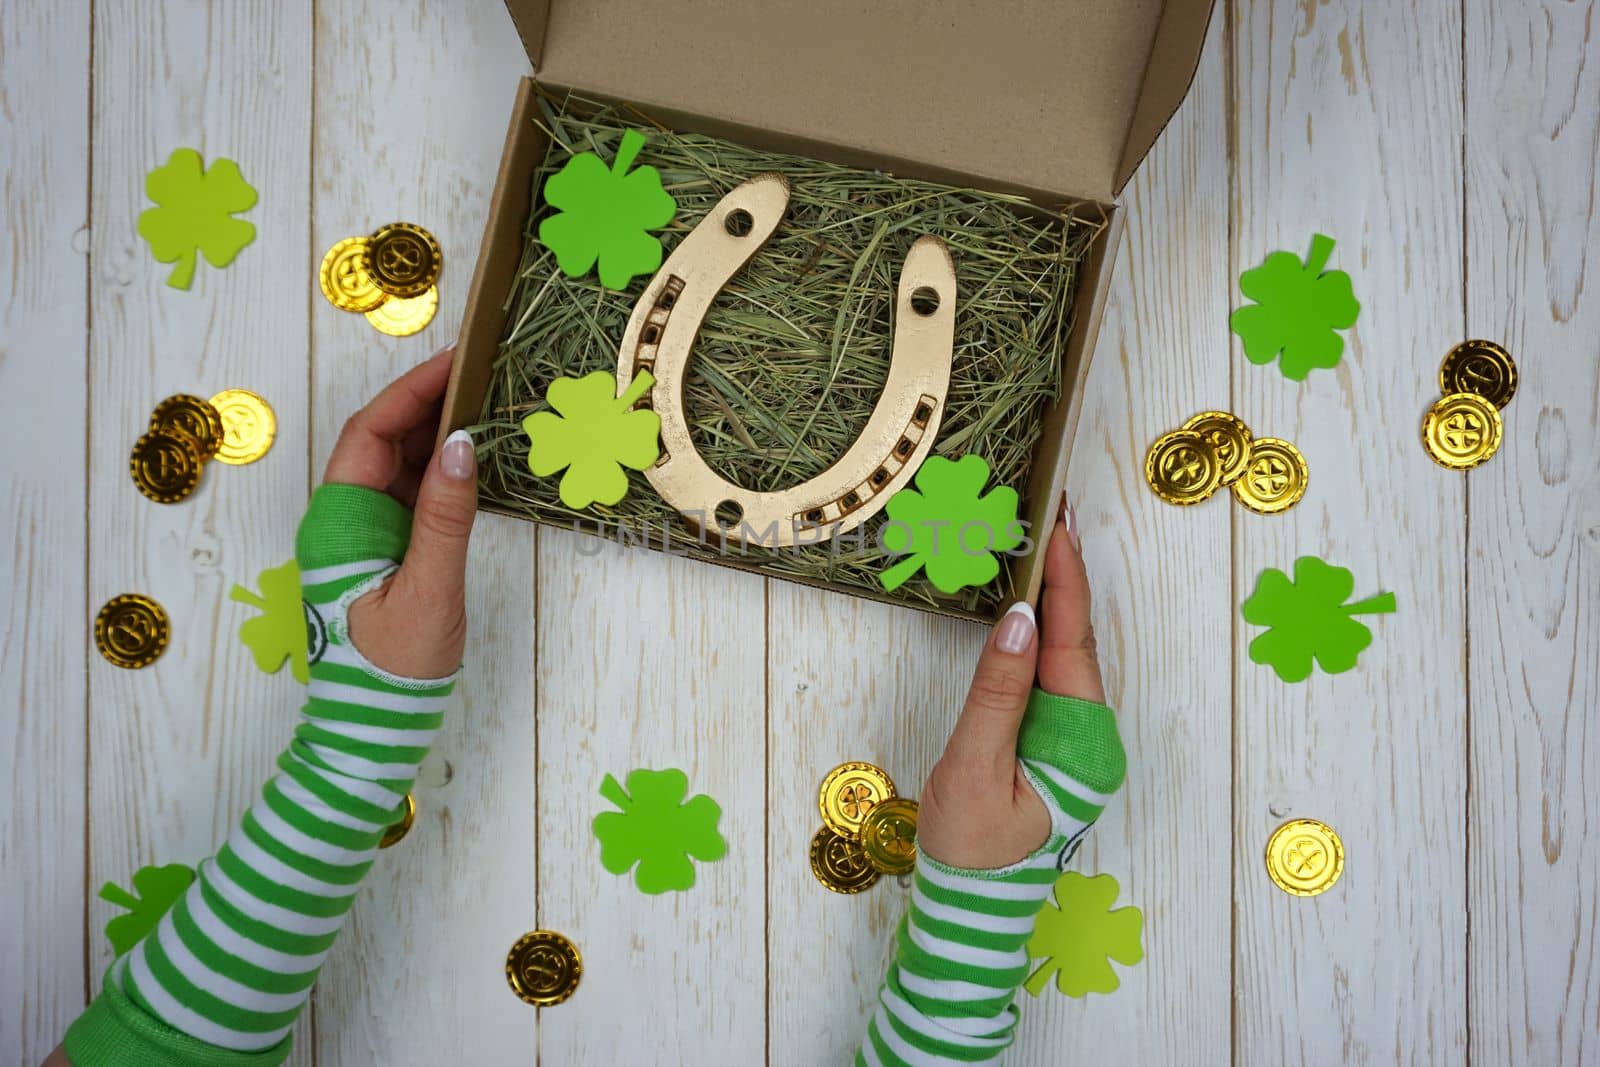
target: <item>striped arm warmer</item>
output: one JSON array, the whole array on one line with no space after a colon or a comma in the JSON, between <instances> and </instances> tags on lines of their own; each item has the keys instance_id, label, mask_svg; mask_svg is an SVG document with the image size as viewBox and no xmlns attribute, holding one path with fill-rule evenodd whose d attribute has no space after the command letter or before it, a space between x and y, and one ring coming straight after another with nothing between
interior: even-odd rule
<instances>
[{"instance_id":1,"label":"striped arm warmer","mask_svg":"<svg viewBox=\"0 0 1600 1067\"><path fill-rule=\"evenodd\" d=\"M148 937L112 964L102 992L68 1031L64 1049L74 1067L167 1065L237 1067L280 1064L289 1054L292 1029L373 859L385 828L394 822L441 721L455 679L415 680L392 675L367 662L349 640L345 616L350 603L391 574L409 541L410 513L387 495L347 485L326 485L315 491L296 544L306 610L311 663L308 695L292 744L277 758L278 771L214 857L200 863L196 880Z\"/></svg>"},{"instance_id":2,"label":"striped arm warmer","mask_svg":"<svg viewBox=\"0 0 1600 1067\"><path fill-rule=\"evenodd\" d=\"M1045 802L1052 819L1052 832L1042 848L1010 867L988 871L953 868L924 855L918 858L909 908L896 933L896 951L855 1064L879 1067L964 1064L991 1060L1012 1044L1018 1013L1013 997L1029 971L1026 947L1040 909L1107 801L1122 783L1126 765L1113 711L1103 705L1033 691L1017 748L1024 772Z\"/></svg>"}]
</instances>

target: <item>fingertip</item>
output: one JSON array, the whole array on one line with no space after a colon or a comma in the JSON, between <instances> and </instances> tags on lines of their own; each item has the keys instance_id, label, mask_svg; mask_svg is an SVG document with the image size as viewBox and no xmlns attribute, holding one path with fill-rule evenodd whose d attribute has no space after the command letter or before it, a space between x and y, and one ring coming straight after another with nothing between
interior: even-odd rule
<instances>
[{"instance_id":1,"label":"fingertip","mask_svg":"<svg viewBox=\"0 0 1600 1067\"><path fill-rule=\"evenodd\" d=\"M1013 656L1023 654L1034 643L1037 631L1037 620L1032 606L1025 601L1018 601L1010 606L995 628L993 642L999 652Z\"/></svg>"},{"instance_id":2,"label":"fingertip","mask_svg":"<svg viewBox=\"0 0 1600 1067\"><path fill-rule=\"evenodd\" d=\"M476 476L476 460L474 443L470 433L464 429L457 429L447 437L440 451L439 461L442 473L448 478L457 481L468 481Z\"/></svg>"}]
</instances>

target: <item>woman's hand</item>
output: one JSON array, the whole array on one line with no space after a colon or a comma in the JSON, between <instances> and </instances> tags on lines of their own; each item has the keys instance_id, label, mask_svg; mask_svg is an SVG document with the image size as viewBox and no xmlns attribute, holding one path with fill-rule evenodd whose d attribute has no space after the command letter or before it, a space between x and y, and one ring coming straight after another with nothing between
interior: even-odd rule
<instances>
[{"instance_id":1,"label":"woman's hand","mask_svg":"<svg viewBox=\"0 0 1600 1067\"><path fill-rule=\"evenodd\" d=\"M477 506L477 473L472 438L462 430L451 435L436 453L433 447L454 350L447 348L392 383L346 423L326 467L324 481L362 486L387 493L415 512L410 546L398 571L382 586L352 604L349 614L351 640L370 662L389 672L408 677L434 678L449 675L460 665L466 637L464 582L467 550Z\"/></svg>"},{"instance_id":2,"label":"woman's hand","mask_svg":"<svg viewBox=\"0 0 1600 1067\"><path fill-rule=\"evenodd\" d=\"M1090 594L1071 507L1065 507L1047 546L1038 626L1027 604L1018 604L999 621L981 653L968 698L944 752L928 778L919 808L918 843L921 850L947 866L987 870L1016 863L1046 843L1052 824L1044 803L1026 778L1016 755L1018 733L1035 679L1045 692L1104 703L1104 694L1089 615Z\"/></svg>"}]
</instances>

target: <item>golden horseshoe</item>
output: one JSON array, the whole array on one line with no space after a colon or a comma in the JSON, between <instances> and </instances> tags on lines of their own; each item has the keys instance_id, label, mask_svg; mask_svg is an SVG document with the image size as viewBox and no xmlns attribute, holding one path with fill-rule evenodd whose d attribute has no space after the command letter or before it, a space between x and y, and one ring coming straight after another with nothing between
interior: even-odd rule
<instances>
[{"instance_id":1,"label":"golden horseshoe","mask_svg":"<svg viewBox=\"0 0 1600 1067\"><path fill-rule=\"evenodd\" d=\"M949 390L957 287L952 259L943 241L929 235L918 238L905 257L898 285L890 366L880 399L862 433L840 459L816 477L782 491L758 492L735 485L711 469L694 446L682 403L686 369L702 320L719 292L776 230L789 200L789 186L783 176L763 173L737 187L719 201L673 251L638 299L623 337L618 357L618 396L642 369L651 372L656 382L639 406L655 409L661 420L662 456L644 473L659 494L701 532L719 529L725 540L774 548L814 542L856 528L884 507L890 497L909 481L933 446ZM726 523L716 516L731 505L739 514Z\"/></svg>"}]
</instances>

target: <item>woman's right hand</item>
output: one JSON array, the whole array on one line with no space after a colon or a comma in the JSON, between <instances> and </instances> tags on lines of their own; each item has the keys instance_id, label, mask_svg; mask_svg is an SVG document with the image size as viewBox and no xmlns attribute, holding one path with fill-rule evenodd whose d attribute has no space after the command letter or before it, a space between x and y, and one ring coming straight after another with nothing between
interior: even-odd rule
<instances>
[{"instance_id":1,"label":"woman's right hand","mask_svg":"<svg viewBox=\"0 0 1600 1067\"><path fill-rule=\"evenodd\" d=\"M1038 622L1026 603L1015 605L996 625L981 653L967 700L943 754L927 780L918 812L917 847L935 860L952 867L986 870L1016 863L1044 845L1051 831L1051 818L1043 800L1027 778L1017 757L1018 734L1034 683L1045 692L1104 703L1104 692L1090 618L1090 595L1074 514L1065 502L1046 549L1045 570Z\"/></svg>"}]
</instances>

